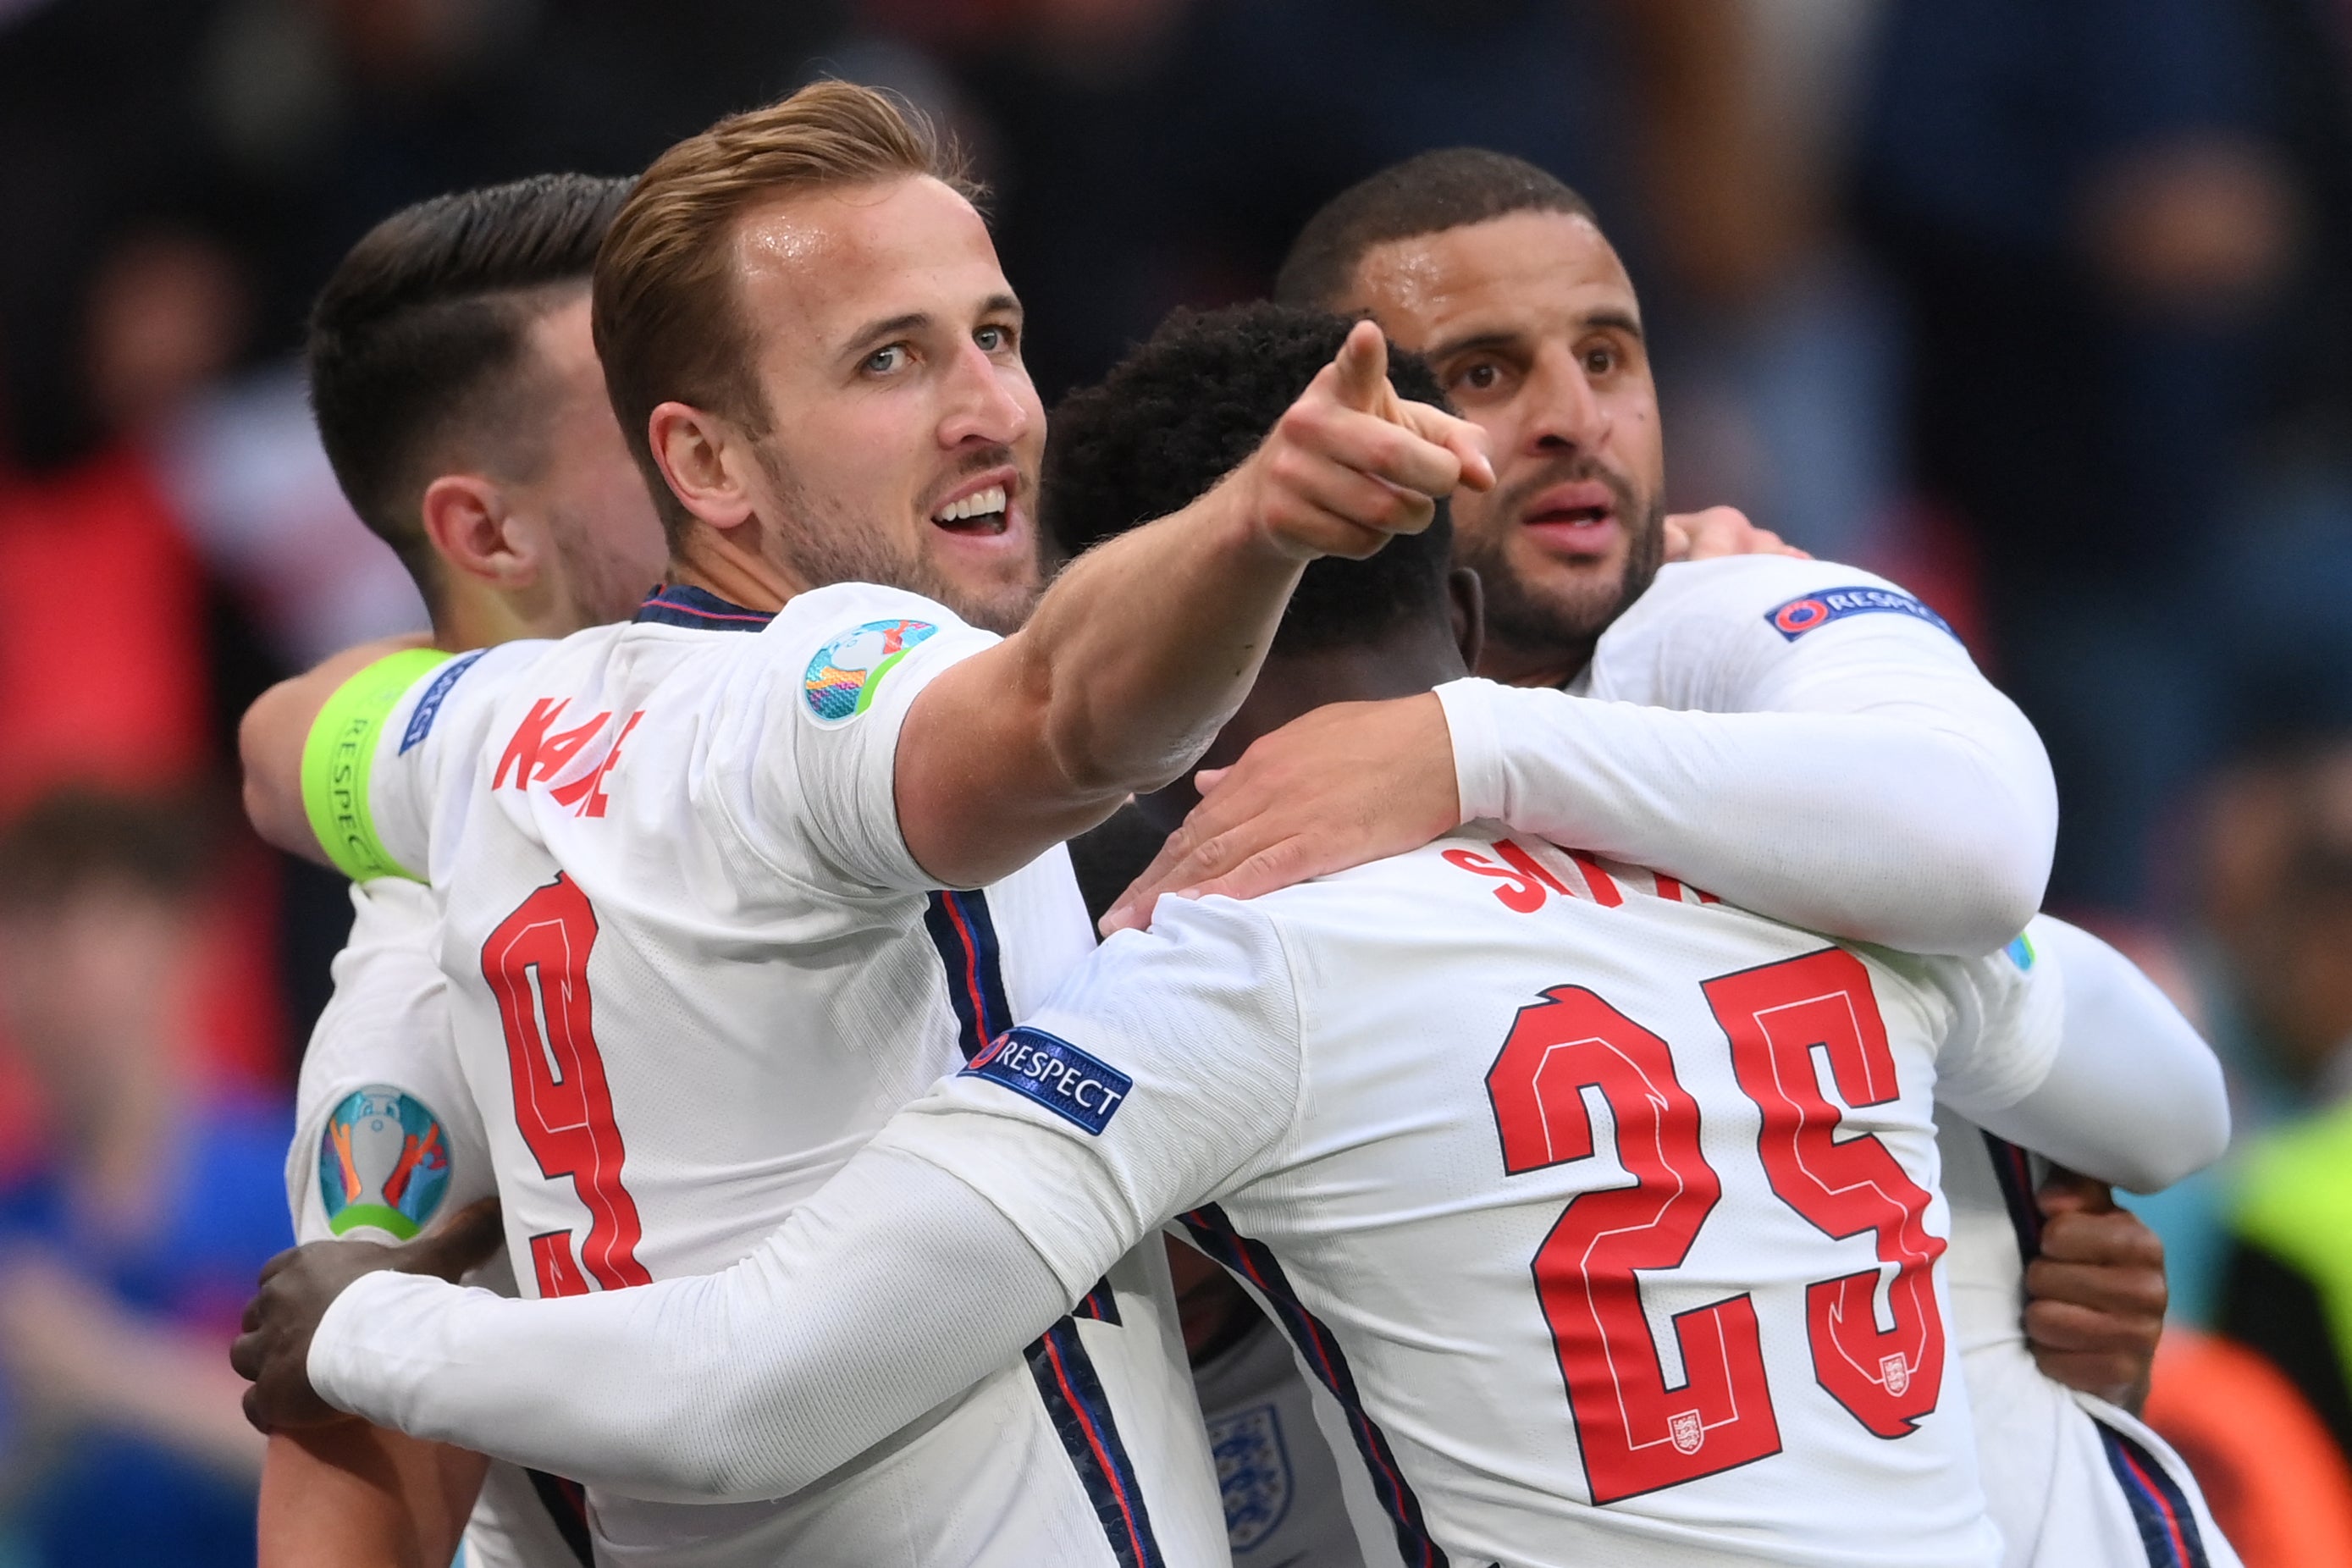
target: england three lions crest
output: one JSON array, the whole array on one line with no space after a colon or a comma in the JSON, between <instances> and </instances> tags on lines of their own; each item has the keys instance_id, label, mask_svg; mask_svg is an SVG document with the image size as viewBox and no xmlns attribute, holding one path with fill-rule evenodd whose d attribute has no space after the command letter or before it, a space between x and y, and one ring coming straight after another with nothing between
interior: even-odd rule
<instances>
[{"instance_id":1,"label":"england three lions crest","mask_svg":"<svg viewBox=\"0 0 2352 1568\"><path fill-rule=\"evenodd\" d=\"M1267 1404L1210 1423L1208 1428L1232 1551L1241 1553L1266 1541L1286 1515L1294 1491L1293 1474L1276 1407Z\"/></svg>"}]
</instances>

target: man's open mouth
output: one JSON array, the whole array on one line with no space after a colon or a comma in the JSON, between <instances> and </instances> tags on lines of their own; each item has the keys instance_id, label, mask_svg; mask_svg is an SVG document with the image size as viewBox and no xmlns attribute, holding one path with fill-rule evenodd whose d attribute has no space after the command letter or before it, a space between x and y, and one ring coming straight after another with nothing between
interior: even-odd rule
<instances>
[{"instance_id":1,"label":"man's open mouth","mask_svg":"<svg viewBox=\"0 0 2352 1568\"><path fill-rule=\"evenodd\" d=\"M1550 510L1528 516L1525 521L1533 524L1583 526L1596 524L1607 521L1612 514L1612 509L1607 506L1584 506Z\"/></svg>"},{"instance_id":2,"label":"man's open mouth","mask_svg":"<svg viewBox=\"0 0 2352 1568\"><path fill-rule=\"evenodd\" d=\"M1001 535L1007 530L1009 515L1007 489L998 483L951 501L932 515L932 523L952 533L982 536Z\"/></svg>"}]
</instances>

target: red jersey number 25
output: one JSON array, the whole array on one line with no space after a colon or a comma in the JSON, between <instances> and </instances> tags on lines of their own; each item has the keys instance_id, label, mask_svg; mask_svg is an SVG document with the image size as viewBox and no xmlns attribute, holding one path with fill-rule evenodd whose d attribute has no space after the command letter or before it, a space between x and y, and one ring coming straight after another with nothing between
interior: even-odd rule
<instances>
[{"instance_id":1,"label":"red jersey number 25","mask_svg":"<svg viewBox=\"0 0 2352 1568\"><path fill-rule=\"evenodd\" d=\"M1614 1118L1618 1155L1637 1184L1586 1194L1570 1202L1532 1263L1533 1280L1555 1344L1592 1498L1602 1504L1719 1473L1780 1451L1752 1296L1741 1292L1673 1319L1684 1383L1670 1389L1634 1272L1679 1267L1721 1194L1720 1178L1701 1152L1699 1107L1678 1081L1668 1045L1583 987L1559 986L1522 1011L1486 1079L1507 1175L1592 1157L1595 1139L1583 1092L1596 1090ZM1881 1437L1900 1437L1937 1404L1946 1342L1930 1272L1945 1244L1922 1226L1930 1194L1909 1178L1875 1135L1836 1139L1842 1113L1820 1093L1811 1052L1824 1048L1841 1093L1854 1107L1882 1104L1897 1094L1892 1058L1866 969L1848 952L1832 949L1703 983L1710 1006L1730 1041L1736 1079L1765 1115L1759 1149L1774 1194L1832 1238L1874 1234L1881 1264L1894 1263L1891 1328L1881 1332L1873 1317L1876 1268L1811 1283L1807 1292L1809 1345L1818 1381L1858 1422Z\"/></svg>"},{"instance_id":2,"label":"red jersey number 25","mask_svg":"<svg viewBox=\"0 0 2352 1568\"><path fill-rule=\"evenodd\" d=\"M481 969L498 1002L505 1040L519 1131L548 1179L570 1177L591 1222L576 1262L569 1228L536 1235L529 1238L540 1291L543 1298L587 1293L590 1277L605 1290L648 1283L652 1278L635 1256L642 1233L637 1208L621 1181L625 1152L593 1027L586 964L599 929L588 900L564 874L531 894L494 930L483 946Z\"/></svg>"}]
</instances>

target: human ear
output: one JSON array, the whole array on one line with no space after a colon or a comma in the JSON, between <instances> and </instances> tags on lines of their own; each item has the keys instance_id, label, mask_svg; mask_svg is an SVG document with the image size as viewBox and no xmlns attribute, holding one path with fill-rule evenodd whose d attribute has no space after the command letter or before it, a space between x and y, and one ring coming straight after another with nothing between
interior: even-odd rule
<instances>
[{"instance_id":1,"label":"human ear","mask_svg":"<svg viewBox=\"0 0 2352 1568\"><path fill-rule=\"evenodd\" d=\"M541 552L529 530L521 528L508 503L508 499L498 482L474 474L445 474L429 482L420 500L420 518L431 547L451 571L507 591L528 585L541 571Z\"/></svg>"},{"instance_id":2,"label":"human ear","mask_svg":"<svg viewBox=\"0 0 2352 1568\"><path fill-rule=\"evenodd\" d=\"M741 435L719 416L675 401L659 404L648 416L648 439L652 455L672 491L692 515L716 528L726 529L740 525L752 514L753 499L739 469L749 452Z\"/></svg>"}]
</instances>

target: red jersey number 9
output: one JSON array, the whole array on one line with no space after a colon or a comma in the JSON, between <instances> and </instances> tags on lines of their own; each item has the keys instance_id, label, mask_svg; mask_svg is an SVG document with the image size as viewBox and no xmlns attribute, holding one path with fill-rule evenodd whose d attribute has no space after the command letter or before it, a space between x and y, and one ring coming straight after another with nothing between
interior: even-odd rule
<instances>
[{"instance_id":1,"label":"red jersey number 9","mask_svg":"<svg viewBox=\"0 0 2352 1568\"><path fill-rule=\"evenodd\" d=\"M586 1294L590 1277L605 1290L650 1282L650 1275L634 1255L643 1231L635 1202L621 1183L625 1151L593 1028L586 964L599 929L588 899L562 874L536 890L494 930L482 949L482 970L499 1005L508 1056L518 1127L545 1176L551 1180L569 1176L591 1222L576 1263L568 1228L533 1236L530 1242L541 1296Z\"/></svg>"}]
</instances>

